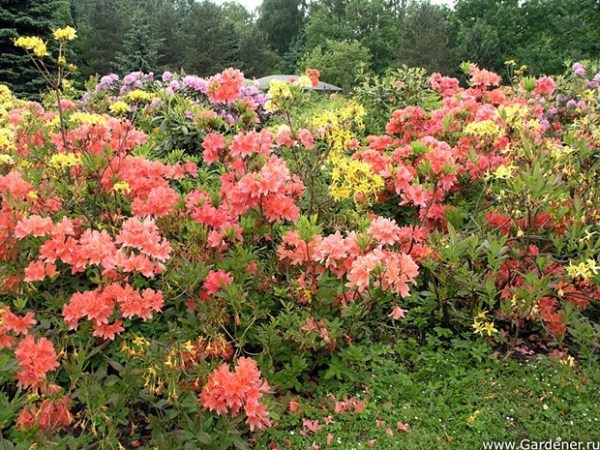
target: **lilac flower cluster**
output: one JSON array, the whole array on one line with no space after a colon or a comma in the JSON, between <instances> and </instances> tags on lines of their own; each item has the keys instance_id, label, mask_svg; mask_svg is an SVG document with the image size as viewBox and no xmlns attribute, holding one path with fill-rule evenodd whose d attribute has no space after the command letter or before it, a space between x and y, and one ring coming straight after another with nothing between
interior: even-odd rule
<instances>
[{"instance_id":1,"label":"lilac flower cluster","mask_svg":"<svg viewBox=\"0 0 600 450\"><path fill-rule=\"evenodd\" d=\"M119 81L119 77L116 73L103 76L100 80L100 82L96 85L95 90L96 92L105 91L111 91L115 86L115 84Z\"/></svg>"},{"instance_id":2,"label":"lilac flower cluster","mask_svg":"<svg viewBox=\"0 0 600 450\"><path fill-rule=\"evenodd\" d=\"M123 83L120 89L120 93L126 93L134 89L142 89L145 83L152 82L154 78L154 74L151 72L147 74L137 71L139 72L133 72L123 77Z\"/></svg>"}]
</instances>

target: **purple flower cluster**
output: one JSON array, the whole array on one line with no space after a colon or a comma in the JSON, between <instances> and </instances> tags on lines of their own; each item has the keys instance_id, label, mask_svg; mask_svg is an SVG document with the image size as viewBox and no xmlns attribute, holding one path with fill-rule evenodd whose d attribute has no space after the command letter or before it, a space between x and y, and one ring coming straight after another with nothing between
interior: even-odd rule
<instances>
[{"instance_id":1,"label":"purple flower cluster","mask_svg":"<svg viewBox=\"0 0 600 450\"><path fill-rule=\"evenodd\" d=\"M242 98L249 98L262 107L267 101L267 97L259 89L257 84L248 84L243 86L242 85L240 96Z\"/></svg>"},{"instance_id":2,"label":"purple flower cluster","mask_svg":"<svg viewBox=\"0 0 600 450\"><path fill-rule=\"evenodd\" d=\"M587 86L588 89L598 89L598 88L600 85L600 73L599 73L595 75L592 80L588 81Z\"/></svg>"},{"instance_id":3,"label":"purple flower cluster","mask_svg":"<svg viewBox=\"0 0 600 450\"><path fill-rule=\"evenodd\" d=\"M572 70L575 75L583 77L584 76L587 74L586 70L581 63L578 62L574 64L573 63Z\"/></svg>"},{"instance_id":4,"label":"purple flower cluster","mask_svg":"<svg viewBox=\"0 0 600 450\"><path fill-rule=\"evenodd\" d=\"M208 89L208 82L206 79L195 76L190 76L183 77L182 83L183 87L187 88L187 89L202 93L207 95Z\"/></svg>"},{"instance_id":5,"label":"purple flower cluster","mask_svg":"<svg viewBox=\"0 0 600 450\"><path fill-rule=\"evenodd\" d=\"M152 82L154 78L154 74L151 72L147 74L137 71L139 72L133 72L123 77L123 84L120 89L120 93L126 93L134 89L142 89L145 83Z\"/></svg>"},{"instance_id":6,"label":"purple flower cluster","mask_svg":"<svg viewBox=\"0 0 600 450\"><path fill-rule=\"evenodd\" d=\"M119 80L119 76L116 74L111 74L101 77L100 82L96 85L95 90L96 92L105 91L111 91L115 86L115 85Z\"/></svg>"}]
</instances>

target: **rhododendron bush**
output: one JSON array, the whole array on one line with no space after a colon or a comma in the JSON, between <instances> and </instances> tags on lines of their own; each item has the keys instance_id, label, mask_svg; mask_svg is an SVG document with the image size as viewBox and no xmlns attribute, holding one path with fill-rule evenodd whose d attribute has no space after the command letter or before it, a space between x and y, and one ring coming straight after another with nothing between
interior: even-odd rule
<instances>
[{"instance_id":1,"label":"rhododendron bush","mask_svg":"<svg viewBox=\"0 0 600 450\"><path fill-rule=\"evenodd\" d=\"M364 135L365 109L354 99L338 99L328 102L306 89L319 77L314 69L291 83L274 83L265 95L233 68L207 79L164 73L159 79L150 74L108 75L82 96L39 103L19 101L0 85L0 276L3 403L10 404L0 423L19 442L51 442L75 434L113 448L182 448L226 448L254 443L285 414L299 412L296 396L311 398L314 383L332 384L349 379L363 387L368 382L352 375L358 349L372 341L389 342L439 327L492 343L499 351L584 356L595 351L600 277L599 90L593 78L571 73L557 80L520 78L505 86L498 75L468 64L468 86L434 73L428 81L438 100L393 111L381 135ZM336 413L359 413L368 402L336 399ZM304 417L305 432L316 432L322 426Z\"/></svg>"}]
</instances>

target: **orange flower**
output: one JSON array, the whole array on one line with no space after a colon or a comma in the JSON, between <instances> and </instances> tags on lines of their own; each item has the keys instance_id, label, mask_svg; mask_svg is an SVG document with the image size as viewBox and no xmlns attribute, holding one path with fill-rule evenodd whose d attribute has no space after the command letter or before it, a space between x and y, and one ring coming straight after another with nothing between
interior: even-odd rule
<instances>
[{"instance_id":1,"label":"orange flower","mask_svg":"<svg viewBox=\"0 0 600 450\"><path fill-rule=\"evenodd\" d=\"M19 385L25 388L31 388L35 389L40 388L47 373L55 369L59 366L58 357L51 341L46 338L41 338L36 342L33 336L28 335L18 344L15 353L18 363L19 369L16 376Z\"/></svg>"},{"instance_id":2,"label":"orange flower","mask_svg":"<svg viewBox=\"0 0 600 450\"><path fill-rule=\"evenodd\" d=\"M309 68L307 69L306 70L306 74L311 80L311 81L313 88L314 88L318 87L319 83L320 72L316 69Z\"/></svg>"}]
</instances>

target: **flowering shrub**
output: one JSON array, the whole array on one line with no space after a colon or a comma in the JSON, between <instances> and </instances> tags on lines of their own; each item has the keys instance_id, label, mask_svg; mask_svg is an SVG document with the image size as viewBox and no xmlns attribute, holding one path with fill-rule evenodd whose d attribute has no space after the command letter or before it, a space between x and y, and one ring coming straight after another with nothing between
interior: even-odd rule
<instances>
[{"instance_id":1,"label":"flowering shrub","mask_svg":"<svg viewBox=\"0 0 600 450\"><path fill-rule=\"evenodd\" d=\"M401 334L446 328L521 354L552 349L584 356L593 351L598 336L593 324L600 297L598 256L600 99L597 83L578 67L562 80L518 78L513 86L500 86L500 76L468 64L469 87L462 88L457 80L433 73L426 98L437 92L436 102L401 107L390 114L383 134L364 136L365 108L355 99L320 99L307 89L319 80L314 69L291 83L273 83L266 97L232 68L208 79L164 73L158 81L152 74L108 75L77 100L58 97L44 105L20 102L1 86L0 129L0 294L0 347L8 368L1 373L8 389L0 395L13 406L3 426L10 427L10 438L25 442L59 439L75 433L108 446L179 448L183 439L189 448L241 446L278 421L278 412L300 415L305 433L316 433L322 424L302 415L289 393L310 397L312 383L359 382L360 350L370 342L401 339ZM335 413L360 412L366 403L347 396L335 404ZM21 45L43 59L38 41L22 41ZM69 29L54 34L62 43L76 37ZM576 102L575 109L562 104L567 92Z\"/></svg>"}]
</instances>

